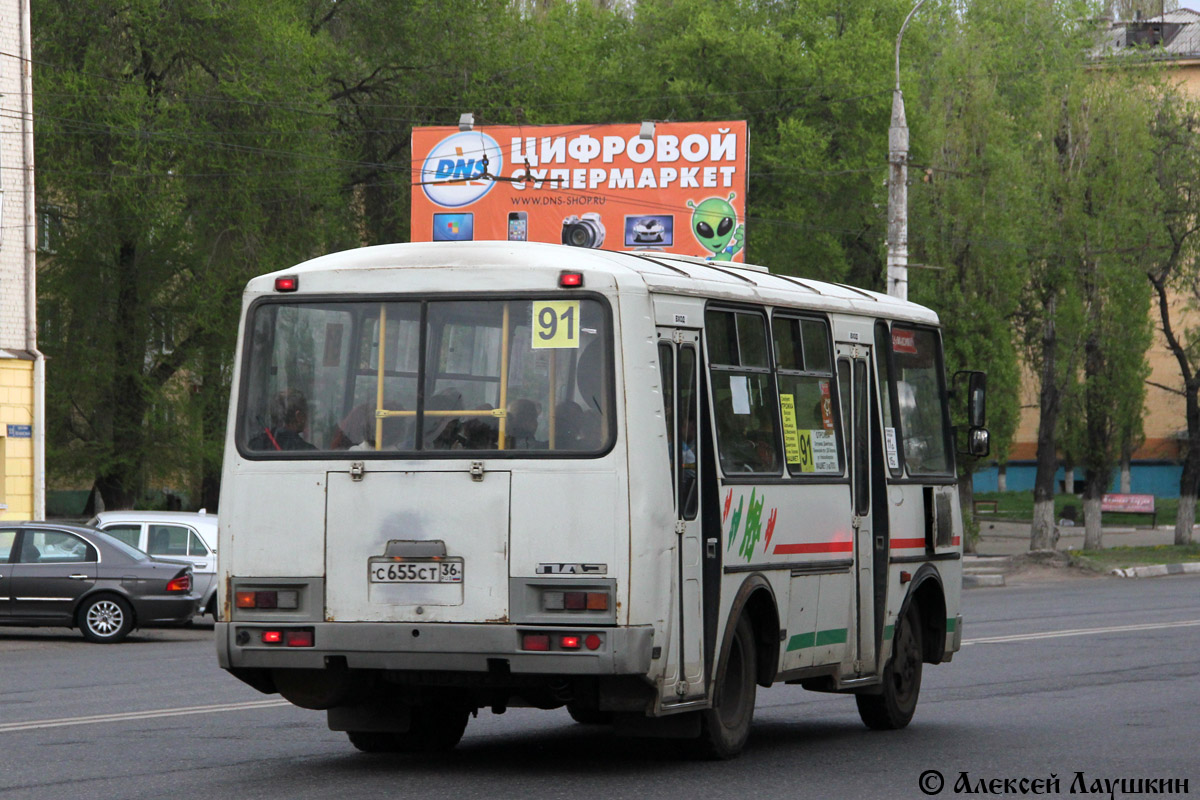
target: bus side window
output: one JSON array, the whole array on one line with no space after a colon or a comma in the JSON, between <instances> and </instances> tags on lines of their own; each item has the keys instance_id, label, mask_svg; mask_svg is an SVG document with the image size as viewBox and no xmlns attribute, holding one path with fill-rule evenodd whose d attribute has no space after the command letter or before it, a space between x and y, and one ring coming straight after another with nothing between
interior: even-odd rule
<instances>
[{"instance_id":1,"label":"bus side window","mask_svg":"<svg viewBox=\"0 0 1200 800\"><path fill-rule=\"evenodd\" d=\"M672 485L675 486L675 442L674 409L675 404L674 389L674 352L671 344L664 342L658 344L660 375L664 408L664 417L666 425L667 445L667 453L671 467Z\"/></svg>"},{"instance_id":2,"label":"bus side window","mask_svg":"<svg viewBox=\"0 0 1200 800\"><path fill-rule=\"evenodd\" d=\"M781 461L774 382L770 366L765 319L760 313L709 309L705 316L713 395L712 399L717 428L718 452L723 471L727 474L748 473L779 473Z\"/></svg>"}]
</instances>

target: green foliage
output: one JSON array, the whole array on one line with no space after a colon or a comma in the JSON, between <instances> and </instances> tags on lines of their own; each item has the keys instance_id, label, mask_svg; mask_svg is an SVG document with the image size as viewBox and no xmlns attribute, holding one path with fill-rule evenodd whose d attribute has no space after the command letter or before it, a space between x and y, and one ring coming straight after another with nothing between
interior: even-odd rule
<instances>
[{"instance_id":1,"label":"green foliage","mask_svg":"<svg viewBox=\"0 0 1200 800\"><path fill-rule=\"evenodd\" d=\"M397 1L244 0L163 6L143 0L33 0L40 206L57 218L56 252L41 259L41 342L49 356L49 467L58 480L97 481L108 503L124 504L148 487L203 485L201 503L214 505L240 291L247 278L336 248L408 240L411 190L411 128L453 122L470 110L480 125L746 119L750 122L748 256L780 272L883 288L887 143L896 36L913 0L642 0L624 3L515 0ZM1145 299L1127 279L1136 257L1089 258L1153 236L1126 221L1131 208L1147 208L1140 181L1120 181L1119 166L1145 138L1125 89L1090 97L1084 59L1096 4L1038 0L930 0L904 34L902 73L912 134L910 260L941 268L911 272L912 298L937 309L945 325L948 367L987 370L994 452L1004 459L1018 418L1021 351L1040 365L1035 343L1050 307L1060 336L1057 380L1066 388L1079 380L1088 331L1111 357L1092 383L1130 387L1137 372ZM1137 392L1116 392L1115 437L1130 438ZM1091 159L1064 158L1063 133L1088 129ZM1096 300L1080 288L1089 278L1105 287Z\"/></svg>"}]
</instances>

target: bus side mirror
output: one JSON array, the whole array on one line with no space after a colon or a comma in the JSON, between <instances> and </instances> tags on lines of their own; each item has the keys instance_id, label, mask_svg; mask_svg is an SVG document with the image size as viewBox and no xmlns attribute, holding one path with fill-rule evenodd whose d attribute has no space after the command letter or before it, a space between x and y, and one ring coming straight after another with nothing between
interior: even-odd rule
<instances>
[{"instance_id":1,"label":"bus side mirror","mask_svg":"<svg viewBox=\"0 0 1200 800\"><path fill-rule=\"evenodd\" d=\"M967 398L968 406L968 420L971 428L981 428L986 425L986 374L978 371L969 373Z\"/></svg>"},{"instance_id":2,"label":"bus side mirror","mask_svg":"<svg viewBox=\"0 0 1200 800\"><path fill-rule=\"evenodd\" d=\"M971 427L968 432L967 440L968 454L977 458L985 458L990 452L990 435L988 429L981 427Z\"/></svg>"},{"instance_id":3,"label":"bus side mirror","mask_svg":"<svg viewBox=\"0 0 1200 800\"><path fill-rule=\"evenodd\" d=\"M986 457L990 452L990 437L986 426L986 373L978 371L961 371L954 374L955 397L964 397L965 401L964 413L967 421L966 430L966 442L959 445L959 452L978 458ZM965 395L960 394L965 382Z\"/></svg>"}]
</instances>

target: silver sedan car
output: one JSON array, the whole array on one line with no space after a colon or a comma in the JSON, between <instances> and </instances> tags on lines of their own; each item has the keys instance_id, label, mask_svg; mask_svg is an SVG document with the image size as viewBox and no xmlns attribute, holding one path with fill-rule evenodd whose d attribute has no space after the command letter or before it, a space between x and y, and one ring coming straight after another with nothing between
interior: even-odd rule
<instances>
[{"instance_id":1,"label":"silver sedan car","mask_svg":"<svg viewBox=\"0 0 1200 800\"><path fill-rule=\"evenodd\" d=\"M78 628L87 640L102 644L122 641L134 628L187 623L196 613L201 598L194 590L191 564L154 558L105 533L88 527L41 522L0 523L0 625L27 626L61 626Z\"/></svg>"}]
</instances>

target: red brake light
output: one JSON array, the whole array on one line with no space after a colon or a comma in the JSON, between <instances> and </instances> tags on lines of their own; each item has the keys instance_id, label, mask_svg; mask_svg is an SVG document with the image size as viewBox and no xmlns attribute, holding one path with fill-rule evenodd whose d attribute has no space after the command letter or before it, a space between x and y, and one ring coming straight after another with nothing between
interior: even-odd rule
<instances>
[{"instance_id":1,"label":"red brake light","mask_svg":"<svg viewBox=\"0 0 1200 800\"><path fill-rule=\"evenodd\" d=\"M584 610L587 606L587 593L583 592L566 592L564 595L564 605L567 610Z\"/></svg>"},{"instance_id":2,"label":"red brake light","mask_svg":"<svg viewBox=\"0 0 1200 800\"><path fill-rule=\"evenodd\" d=\"M191 575L186 573L176 577L167 583L166 592L188 592L191 588Z\"/></svg>"},{"instance_id":3,"label":"red brake light","mask_svg":"<svg viewBox=\"0 0 1200 800\"><path fill-rule=\"evenodd\" d=\"M304 630L290 630L286 632L286 646L291 647L312 647L314 643L314 636L312 631Z\"/></svg>"},{"instance_id":4,"label":"red brake light","mask_svg":"<svg viewBox=\"0 0 1200 800\"><path fill-rule=\"evenodd\" d=\"M578 649L580 646L580 637L577 635L563 635L560 640L560 644L563 649Z\"/></svg>"},{"instance_id":5,"label":"red brake light","mask_svg":"<svg viewBox=\"0 0 1200 800\"><path fill-rule=\"evenodd\" d=\"M541 634L524 634L522 640L522 649L533 651L550 651L550 639L549 635Z\"/></svg>"},{"instance_id":6,"label":"red brake light","mask_svg":"<svg viewBox=\"0 0 1200 800\"><path fill-rule=\"evenodd\" d=\"M276 630L267 630L262 632L262 641L265 643L276 644L282 642L283 638L283 632Z\"/></svg>"},{"instance_id":7,"label":"red brake light","mask_svg":"<svg viewBox=\"0 0 1200 800\"><path fill-rule=\"evenodd\" d=\"M583 277L581 273L567 272L561 272L559 278L559 284L560 288L579 288L583 286Z\"/></svg>"},{"instance_id":8,"label":"red brake light","mask_svg":"<svg viewBox=\"0 0 1200 800\"><path fill-rule=\"evenodd\" d=\"M274 286L277 292L294 292L298 290L298 278L294 276L285 276L281 277L276 277Z\"/></svg>"}]
</instances>

